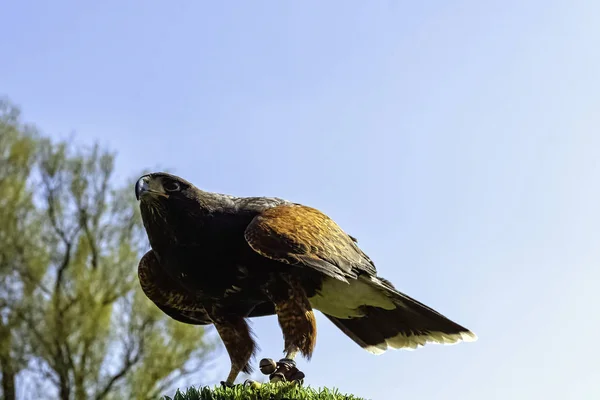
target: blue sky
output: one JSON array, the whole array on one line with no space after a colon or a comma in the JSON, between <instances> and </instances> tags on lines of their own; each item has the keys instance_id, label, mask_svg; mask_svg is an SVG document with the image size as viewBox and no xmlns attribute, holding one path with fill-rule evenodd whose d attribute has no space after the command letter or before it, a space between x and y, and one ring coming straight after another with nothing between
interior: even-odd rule
<instances>
[{"instance_id":1,"label":"blue sky","mask_svg":"<svg viewBox=\"0 0 600 400\"><path fill-rule=\"evenodd\" d=\"M376 357L360 349L319 314L319 338L312 362L299 361L312 386L332 386L373 399L413 398L434 399L591 399L599 396L596 338L599 327L600 199L599 180L600 28L597 22L600 6L590 1L436 1L424 2L387 1L271 2L117 2L25 1L4 3L0 37L0 91L23 107L24 117L55 137L68 137L73 131L80 142L98 141L118 151L116 180L121 183L143 168L168 168L204 189L239 195L279 196L316 207L332 216L374 260L381 275L391 280L398 288L476 332L479 341L447 347L433 345L414 351L394 351ZM253 325L262 349L258 357L279 357L283 344L275 318L257 319ZM224 353L220 370L209 384L225 375L230 365Z\"/></svg>"}]
</instances>

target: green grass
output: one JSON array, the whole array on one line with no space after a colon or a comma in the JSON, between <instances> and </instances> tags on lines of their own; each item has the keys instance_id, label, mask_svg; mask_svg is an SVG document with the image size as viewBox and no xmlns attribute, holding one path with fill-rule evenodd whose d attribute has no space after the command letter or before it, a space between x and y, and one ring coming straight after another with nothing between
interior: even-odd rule
<instances>
[{"instance_id":1,"label":"green grass","mask_svg":"<svg viewBox=\"0 0 600 400\"><path fill-rule=\"evenodd\" d=\"M203 387L198 389L191 387L185 392L177 391L173 398L166 396L162 397L161 400L365 400L365 399L350 395L340 393L335 389L320 388L316 389L309 387L297 386L293 384L279 383L275 384L267 383L258 388L251 388L240 385L233 388L223 388L218 386L213 388Z\"/></svg>"}]
</instances>

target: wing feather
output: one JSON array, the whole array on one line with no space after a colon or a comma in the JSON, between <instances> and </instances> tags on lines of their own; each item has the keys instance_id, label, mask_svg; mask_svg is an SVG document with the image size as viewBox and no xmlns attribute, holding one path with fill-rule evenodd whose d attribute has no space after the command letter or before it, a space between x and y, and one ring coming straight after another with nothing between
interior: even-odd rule
<instances>
[{"instance_id":1,"label":"wing feather","mask_svg":"<svg viewBox=\"0 0 600 400\"><path fill-rule=\"evenodd\" d=\"M171 317L181 322L201 325L210 324L211 321L204 307L191 295L178 286L162 269L153 251L149 250L140 260L138 267L138 276L141 287L145 295L149 299L161 310Z\"/></svg>"},{"instance_id":2,"label":"wing feather","mask_svg":"<svg viewBox=\"0 0 600 400\"><path fill-rule=\"evenodd\" d=\"M173 319L179 322L194 325L207 325L212 323L205 311L192 311L180 310L173 307L167 306L159 303L153 302L157 307L166 314Z\"/></svg>"},{"instance_id":3,"label":"wing feather","mask_svg":"<svg viewBox=\"0 0 600 400\"><path fill-rule=\"evenodd\" d=\"M245 232L245 239L253 250L265 257L288 264L312 268L328 276L347 282L347 278L356 279L362 272L375 276L376 270L374 264L358 247L354 238L345 233L333 220L323 213L316 209L298 204L287 204L266 209L252 220Z\"/></svg>"}]
</instances>

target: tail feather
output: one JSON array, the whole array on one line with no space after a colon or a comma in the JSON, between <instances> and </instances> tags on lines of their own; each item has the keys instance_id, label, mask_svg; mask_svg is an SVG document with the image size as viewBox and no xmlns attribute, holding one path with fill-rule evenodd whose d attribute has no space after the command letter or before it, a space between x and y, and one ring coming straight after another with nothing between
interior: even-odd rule
<instances>
[{"instance_id":1,"label":"tail feather","mask_svg":"<svg viewBox=\"0 0 600 400\"><path fill-rule=\"evenodd\" d=\"M362 306L358 315L346 318L324 314L330 321L355 342L366 350L374 354L381 354L390 348L395 349L415 349L428 343L453 344L463 341L468 342L477 340L477 336L466 328L452 321L433 309L398 291L387 281L376 278L372 278L370 283L377 286L391 301L395 305L394 309L366 305Z\"/></svg>"}]
</instances>

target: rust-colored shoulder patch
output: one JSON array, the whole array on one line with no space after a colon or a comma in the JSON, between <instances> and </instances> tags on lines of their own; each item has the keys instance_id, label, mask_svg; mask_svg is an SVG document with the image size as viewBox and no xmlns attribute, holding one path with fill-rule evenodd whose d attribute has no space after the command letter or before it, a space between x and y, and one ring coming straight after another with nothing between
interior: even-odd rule
<instances>
[{"instance_id":1,"label":"rust-colored shoulder patch","mask_svg":"<svg viewBox=\"0 0 600 400\"><path fill-rule=\"evenodd\" d=\"M341 280L348 278L356 278L357 272L361 270L371 273L375 270L373 265L357 246L353 239L347 234L329 217L317 209L301 205L283 205L268 209L256 216L246 229L245 237L251 248L265 257L292 265L300 265L313 268L325 274Z\"/></svg>"}]
</instances>

